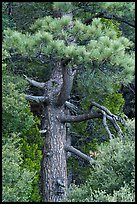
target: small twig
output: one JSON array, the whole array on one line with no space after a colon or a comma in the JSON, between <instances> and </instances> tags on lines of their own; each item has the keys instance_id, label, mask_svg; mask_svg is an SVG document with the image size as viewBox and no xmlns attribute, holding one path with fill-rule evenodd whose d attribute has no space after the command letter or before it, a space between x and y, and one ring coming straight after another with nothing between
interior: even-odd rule
<instances>
[{"instance_id":1,"label":"small twig","mask_svg":"<svg viewBox=\"0 0 137 204\"><path fill-rule=\"evenodd\" d=\"M66 101L65 104L66 107L72 111L76 113L77 113L78 109L78 107L68 101Z\"/></svg>"}]
</instances>

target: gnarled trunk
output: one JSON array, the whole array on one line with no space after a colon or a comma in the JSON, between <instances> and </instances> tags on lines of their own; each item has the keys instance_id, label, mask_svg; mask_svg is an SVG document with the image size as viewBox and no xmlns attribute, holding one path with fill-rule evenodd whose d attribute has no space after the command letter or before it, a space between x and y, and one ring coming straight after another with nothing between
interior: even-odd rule
<instances>
[{"instance_id":1,"label":"gnarled trunk","mask_svg":"<svg viewBox=\"0 0 137 204\"><path fill-rule=\"evenodd\" d=\"M65 122L60 119L66 114L65 101L69 98L72 86L74 76L75 72L73 72L71 68L66 66L63 62L58 62L52 72L50 80L44 83L37 82L32 80L25 76L30 83L32 85L39 88L44 89L44 96L36 96L26 95L26 98L31 101L39 103L43 103L43 115L47 124L43 126L42 133L44 130L45 140L43 151L42 170L42 180L43 202L59 202L66 196L67 184L67 174L66 153L66 149L65 149L67 141L66 135L66 127Z\"/></svg>"}]
</instances>

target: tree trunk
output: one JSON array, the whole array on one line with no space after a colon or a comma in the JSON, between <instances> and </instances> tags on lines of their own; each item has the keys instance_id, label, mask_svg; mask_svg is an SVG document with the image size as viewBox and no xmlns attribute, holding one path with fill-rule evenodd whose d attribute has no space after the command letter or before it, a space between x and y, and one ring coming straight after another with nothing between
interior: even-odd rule
<instances>
[{"instance_id":1,"label":"tree trunk","mask_svg":"<svg viewBox=\"0 0 137 204\"><path fill-rule=\"evenodd\" d=\"M42 175L43 183L43 201L46 202L57 202L61 201L64 196L66 196L67 182L67 171L66 156L66 152L64 148L64 147L66 143L66 129L65 124L60 122L59 119L58 119L63 112L63 107L54 107L52 104L51 106L47 106L46 117L48 122L47 133L45 139L44 149L43 154Z\"/></svg>"},{"instance_id":2,"label":"tree trunk","mask_svg":"<svg viewBox=\"0 0 137 204\"><path fill-rule=\"evenodd\" d=\"M42 180L43 202L59 202L66 196L67 184L67 173L66 154L67 154L65 149L67 137L66 130L66 124L62 119L66 113L65 103L69 97L71 91L74 75L74 73L70 67L66 67L62 62L57 62L55 67L52 71L51 78L45 83L36 82L35 80L32 80L25 76L30 83L32 85L39 88L44 89L44 96L36 96L26 95L26 99L35 102L39 103L43 103L43 114L46 125L46 129L45 140L43 151L42 170Z\"/></svg>"}]
</instances>

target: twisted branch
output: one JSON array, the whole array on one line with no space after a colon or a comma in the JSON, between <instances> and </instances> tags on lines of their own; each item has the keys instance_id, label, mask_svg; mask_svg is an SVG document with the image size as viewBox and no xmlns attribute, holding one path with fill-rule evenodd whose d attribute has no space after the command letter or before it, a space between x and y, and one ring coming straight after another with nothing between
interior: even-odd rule
<instances>
[{"instance_id":1,"label":"twisted branch","mask_svg":"<svg viewBox=\"0 0 137 204\"><path fill-rule=\"evenodd\" d=\"M113 125L113 126L118 133L120 137L122 135L122 131L120 127L117 122L118 120L123 126L123 124L120 118L114 114L111 113L106 107L102 106L99 104L95 102L91 102L91 106L95 106L100 109L99 110L95 112L94 112L90 110L90 111L91 112L80 115L72 116L74 115L67 115L61 116L60 121L64 123L66 122L70 123L68 122L79 122L88 120L96 118L103 118L103 124L108 134L110 139L112 139L112 135L113 136L110 131L107 124L107 120L105 119L108 119Z\"/></svg>"}]
</instances>

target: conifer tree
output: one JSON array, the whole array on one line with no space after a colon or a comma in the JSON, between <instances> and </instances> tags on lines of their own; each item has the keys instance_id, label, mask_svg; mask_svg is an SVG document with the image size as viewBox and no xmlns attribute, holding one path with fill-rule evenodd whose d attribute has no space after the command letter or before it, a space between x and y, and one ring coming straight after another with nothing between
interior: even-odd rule
<instances>
[{"instance_id":1,"label":"conifer tree","mask_svg":"<svg viewBox=\"0 0 137 204\"><path fill-rule=\"evenodd\" d=\"M107 75L107 72L117 73L112 79L116 81L122 80L126 84L132 80L134 73L134 54L131 50L133 43L123 36L113 21L103 19L99 16L92 17L92 21L84 22L73 16L74 4L67 2L57 2L53 4L53 16L47 16L41 19L39 19L30 27L30 31L25 33L14 30L8 29L4 31L4 39L3 48L10 52L11 57L19 55L18 56L23 59L37 60L48 68L51 74L49 79L42 82L41 79L35 80L24 74L25 79L29 82L31 86L36 87L41 90L43 94L38 96L32 95L25 95L26 99L34 103L38 103L42 104L45 121L42 128L40 131L45 136L45 140L43 152L42 167L42 176L43 202L59 202L65 197L68 184L67 181L67 152L71 152L91 163L91 165L96 164L95 160L78 150L71 145L71 140L67 131L67 123L78 122L97 118L101 119L109 138L112 139L114 136L108 126L107 121L113 124L118 136L122 136L122 131L120 125L121 119L116 115L112 113L104 106L97 103L92 99L89 104L94 108L83 114L70 114L73 112L77 112L77 108L70 100L73 83L78 73L81 69L88 70L96 72L94 65L94 63L98 63L102 67L102 71ZM106 64L109 65L104 68L102 66Z\"/></svg>"}]
</instances>

